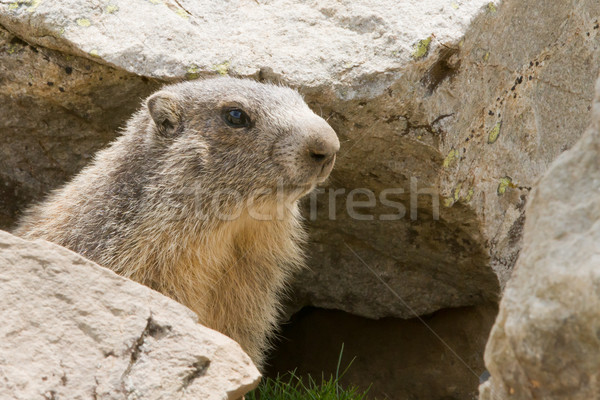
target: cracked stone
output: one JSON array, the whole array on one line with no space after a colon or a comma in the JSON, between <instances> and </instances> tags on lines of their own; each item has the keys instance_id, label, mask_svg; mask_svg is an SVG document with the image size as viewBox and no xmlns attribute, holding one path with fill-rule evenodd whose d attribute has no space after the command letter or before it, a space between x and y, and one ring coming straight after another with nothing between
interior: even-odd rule
<instances>
[{"instance_id":1,"label":"cracked stone","mask_svg":"<svg viewBox=\"0 0 600 400\"><path fill-rule=\"evenodd\" d=\"M249 358L234 341L197 323L195 314L183 306L143 286L119 276L63 248L41 240L28 242L0 230L0 319L11 322L0 326L0 364L3 374L0 399L69 399L80 398L103 399L158 398L237 400L258 384L260 374Z\"/></svg>"},{"instance_id":2,"label":"cracked stone","mask_svg":"<svg viewBox=\"0 0 600 400\"><path fill-rule=\"evenodd\" d=\"M488 400L509 398L528 399L584 400L598 397L600 390L600 361L598 354L600 323L600 303L598 295L600 284L598 242L600 238L600 164L597 159L600 148L600 78L596 84L596 98L593 105L592 123L582 138L553 163L533 190L527 207L524 231L524 244L512 278L508 284L486 348L485 359L491 378L480 387L480 400Z\"/></svg>"}]
</instances>

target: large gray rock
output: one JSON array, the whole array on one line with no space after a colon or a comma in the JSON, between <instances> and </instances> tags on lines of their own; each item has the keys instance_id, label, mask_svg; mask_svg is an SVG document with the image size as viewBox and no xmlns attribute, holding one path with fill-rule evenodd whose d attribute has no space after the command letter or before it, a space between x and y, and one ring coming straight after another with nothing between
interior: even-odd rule
<instances>
[{"instance_id":1,"label":"large gray rock","mask_svg":"<svg viewBox=\"0 0 600 400\"><path fill-rule=\"evenodd\" d=\"M599 28L600 3L593 1L562 2L530 1L526 6L520 1L507 0L496 7L490 7L473 20L461 42L441 46L422 61L407 63L403 75L390 85L384 95L347 101L321 96L315 101L342 138L342 150L331 180L333 189L365 187L378 193L389 187L402 187L406 194L400 197L408 213L400 221L360 221L348 217L343 196L338 196L336 221L328 219L329 208L328 193L322 194L318 217L312 224L311 270L302 275L298 287L299 304L310 303L372 317L424 314L439 308L478 303L483 299L495 299L509 276L520 250L525 206L530 189L552 161L577 140L589 124L589 109L593 96L593 83L600 67ZM409 219L411 177L417 190L432 188L440 193L440 220L432 219L432 198L424 194L412 202L418 212L416 220ZM375 216L390 213L391 208L379 206L375 210ZM395 292L389 291L369 270L374 270ZM364 80L357 84L370 85Z\"/></svg>"},{"instance_id":2,"label":"large gray rock","mask_svg":"<svg viewBox=\"0 0 600 400\"><path fill-rule=\"evenodd\" d=\"M98 148L114 137L114 129L137 107L139 100L163 82L222 73L279 81L298 87L312 107L326 118L341 137L342 149L328 189L346 189L333 204L331 191L317 196L317 219L310 222L309 270L297 279L295 307L310 304L376 318L386 316L411 317L444 308L472 305L497 298L519 253L525 205L531 186L559 154L573 144L590 121L588 108L593 96L591 85L600 66L597 28L600 3L594 0L563 1L533 0L527 3L511 0L498 4L483 1L398 1L297 2L285 0L239 2L236 7L206 1L116 0L101 6L80 0L65 5L57 0L0 3L0 63L0 105L5 118L0 123L0 181L2 226L10 226L26 203L55 187L81 168ZM402 188L404 193L389 197L401 202L408 212L398 220L381 220L380 216L395 212L377 199L372 221L353 219L345 209L349 191L363 187L378 195L386 188Z\"/></svg>"},{"instance_id":3,"label":"large gray rock","mask_svg":"<svg viewBox=\"0 0 600 400\"><path fill-rule=\"evenodd\" d=\"M195 77L216 72L258 77L262 73L285 77L287 82L322 90L334 90L354 99L361 92L365 95L379 95L386 89L386 75L388 83L403 74L402 68L414 55L418 41L427 40L434 32L437 40L452 41L460 38L472 17L488 0L457 0L453 3L439 0L407 0L400 3L389 1L378 2L345 0L341 2L330 0L309 3L287 0L241 2L235 5L221 2L186 0L112 0L101 6L86 0L77 0L66 3L59 0L26 0L1 4L1 22L5 28L37 45L77 55L139 75L166 80ZM374 75L379 85L354 86L351 93L347 82L367 77ZM427 51L424 47L417 55L423 56Z\"/></svg>"},{"instance_id":4,"label":"large gray rock","mask_svg":"<svg viewBox=\"0 0 600 400\"><path fill-rule=\"evenodd\" d=\"M0 399L190 399L238 399L258 384L261 375L238 344L223 335L198 324L195 315L187 308L143 286L119 276L64 248L44 241L28 242L0 230L0 321L0 368L1 372Z\"/></svg>"},{"instance_id":5,"label":"large gray rock","mask_svg":"<svg viewBox=\"0 0 600 400\"><path fill-rule=\"evenodd\" d=\"M600 214L600 79L596 86L597 93L594 105L592 125L579 142L555 161L533 191L527 210L523 248L512 277L506 288L499 313L486 348L485 361L492 378L480 388L480 400L513 398L518 399L549 399L558 400L597 399L600 395Z\"/></svg>"}]
</instances>

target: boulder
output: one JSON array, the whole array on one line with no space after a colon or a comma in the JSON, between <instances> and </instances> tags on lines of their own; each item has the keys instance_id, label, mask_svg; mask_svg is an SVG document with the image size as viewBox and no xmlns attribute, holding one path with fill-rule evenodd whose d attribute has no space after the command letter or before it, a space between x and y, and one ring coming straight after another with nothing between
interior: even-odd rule
<instances>
[{"instance_id":1,"label":"boulder","mask_svg":"<svg viewBox=\"0 0 600 400\"><path fill-rule=\"evenodd\" d=\"M485 351L485 363L492 376L480 389L480 400L512 398L519 399L597 399L600 395L600 255L597 247L600 241L600 79L596 86L592 125L578 142L554 162L533 190L527 209L523 248L512 277L507 286Z\"/></svg>"},{"instance_id":2,"label":"boulder","mask_svg":"<svg viewBox=\"0 0 600 400\"><path fill-rule=\"evenodd\" d=\"M324 1L309 3L284 0L240 2L236 5L186 0L114 0L101 6L80 0L65 5L57 0L22 0L0 4L0 62L7 67L0 70L0 108L7 117L0 122L0 195L0 225L10 227L26 204L61 184L87 163L94 152L115 137L115 130L139 105L139 100L165 82L224 74L284 83L299 89L314 110L324 116L339 134L343 146L328 186L304 204L312 239L307 249L309 269L297 278L292 310L307 305L337 309L372 318L389 316L407 318L443 309L496 301L519 253L525 206L530 188L559 154L573 145L589 123L589 108L593 95L592 85L600 65L598 17L600 4L593 0L557 2L548 0L491 2L479 0L432 1Z\"/></svg>"},{"instance_id":3,"label":"boulder","mask_svg":"<svg viewBox=\"0 0 600 400\"><path fill-rule=\"evenodd\" d=\"M64 248L41 240L29 242L0 231L0 319L4 322L0 328L0 368L2 375L0 398L7 399L216 399L238 399L258 384L261 375L238 344L221 334L198 324L194 312L146 287L119 276Z\"/></svg>"},{"instance_id":4,"label":"boulder","mask_svg":"<svg viewBox=\"0 0 600 400\"><path fill-rule=\"evenodd\" d=\"M496 302L519 254L527 199L532 186L557 156L575 143L589 124L593 86L600 67L599 25L600 3L593 1L564 2L507 0L499 4L486 6L473 20L459 42L442 42L423 59L405 64L402 74L381 95L347 101L336 98L317 102L342 139L341 155L331 178L331 189L350 191L356 188L367 188L378 197L386 188L404 188L404 194L397 196L407 213L398 221L380 219L392 211L378 200L373 221L350 218L344 196L338 194L336 203L331 205L332 190L320 195L323 202L312 225L311 268L298 281L300 303L340 309L368 317L424 315L440 308L480 303L488 298ZM333 208L336 219L328 217ZM368 196L356 197L367 202ZM431 192L440 194L432 200Z\"/></svg>"}]
</instances>

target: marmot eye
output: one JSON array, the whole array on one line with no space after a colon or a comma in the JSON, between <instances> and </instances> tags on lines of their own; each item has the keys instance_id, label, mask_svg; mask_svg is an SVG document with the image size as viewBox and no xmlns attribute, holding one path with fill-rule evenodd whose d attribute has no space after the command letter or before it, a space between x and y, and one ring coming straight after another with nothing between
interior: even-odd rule
<instances>
[{"instance_id":1,"label":"marmot eye","mask_svg":"<svg viewBox=\"0 0 600 400\"><path fill-rule=\"evenodd\" d=\"M229 126L236 128L246 127L250 125L250 119L244 111L240 109L230 109L226 110L224 114L225 120Z\"/></svg>"}]
</instances>

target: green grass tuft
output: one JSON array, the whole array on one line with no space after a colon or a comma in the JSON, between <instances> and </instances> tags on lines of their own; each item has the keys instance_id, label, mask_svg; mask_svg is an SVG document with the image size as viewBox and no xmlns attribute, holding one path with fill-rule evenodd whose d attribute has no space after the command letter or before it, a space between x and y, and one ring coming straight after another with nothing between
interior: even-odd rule
<instances>
[{"instance_id":1,"label":"green grass tuft","mask_svg":"<svg viewBox=\"0 0 600 400\"><path fill-rule=\"evenodd\" d=\"M335 375L326 380L323 375L319 384L310 374L305 381L302 377L296 375L295 370L274 379L268 378L264 379L256 389L245 396L246 400L338 400L366 400L368 389L362 393L357 387L342 388L340 384L340 380L351 366L353 359L340 375L340 368L343 351L343 346L342 344Z\"/></svg>"}]
</instances>

